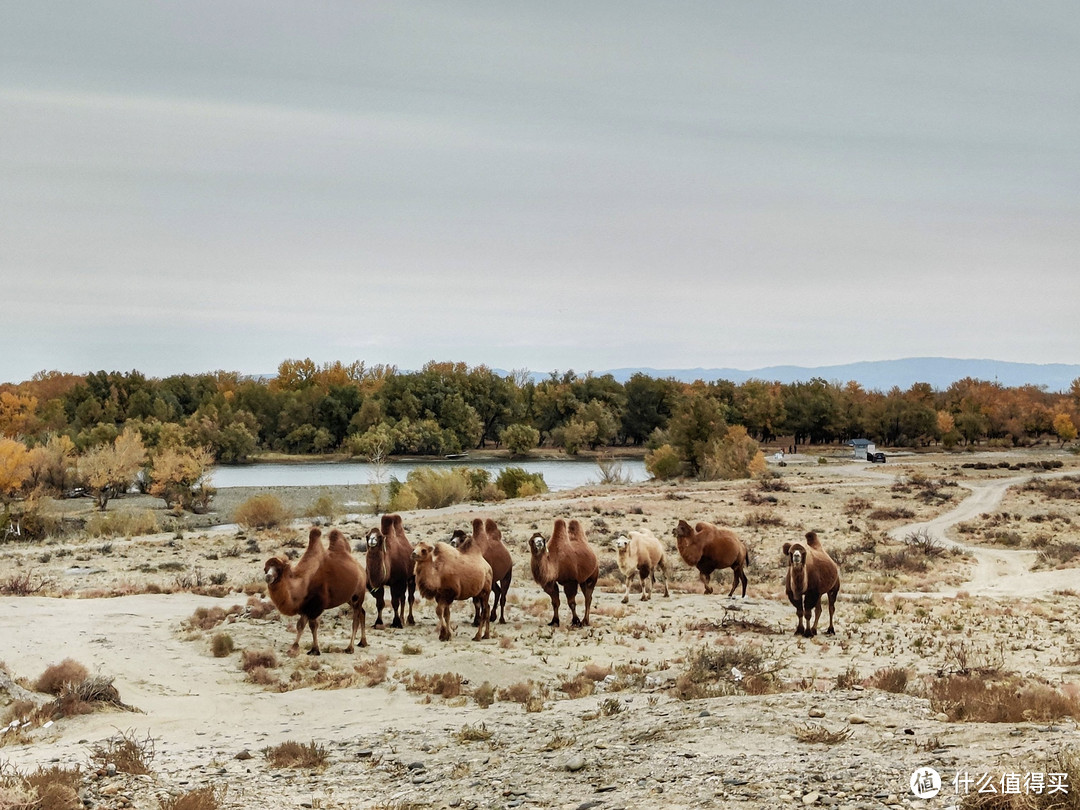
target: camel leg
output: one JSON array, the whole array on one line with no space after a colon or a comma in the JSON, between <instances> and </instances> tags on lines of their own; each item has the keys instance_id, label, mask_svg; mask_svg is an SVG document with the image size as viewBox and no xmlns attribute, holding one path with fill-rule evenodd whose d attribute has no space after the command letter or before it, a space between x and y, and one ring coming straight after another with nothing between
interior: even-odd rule
<instances>
[{"instance_id":1,"label":"camel leg","mask_svg":"<svg viewBox=\"0 0 1080 810\"><path fill-rule=\"evenodd\" d=\"M579 618L576 609L576 602L578 587L577 582L569 582L564 587L564 591L572 616L571 627L578 627L583 626Z\"/></svg>"},{"instance_id":2,"label":"camel leg","mask_svg":"<svg viewBox=\"0 0 1080 810\"><path fill-rule=\"evenodd\" d=\"M395 628L403 628L403 618L405 599L405 587L399 583L395 585L391 585L391 602L394 616L391 627Z\"/></svg>"},{"instance_id":3,"label":"camel leg","mask_svg":"<svg viewBox=\"0 0 1080 810\"><path fill-rule=\"evenodd\" d=\"M312 637L312 645L307 654L310 655L317 656L321 655L317 638L319 619L317 618L310 618L308 621Z\"/></svg>"},{"instance_id":4,"label":"camel leg","mask_svg":"<svg viewBox=\"0 0 1080 810\"><path fill-rule=\"evenodd\" d=\"M582 585L582 591L585 605L583 621L582 622L583 626L590 626L591 606L595 581L587 582Z\"/></svg>"},{"instance_id":5,"label":"camel leg","mask_svg":"<svg viewBox=\"0 0 1080 810\"><path fill-rule=\"evenodd\" d=\"M639 569L638 573L641 584L641 596L640 601L647 601L651 600L654 580L654 575L651 569L644 570Z\"/></svg>"},{"instance_id":6,"label":"camel leg","mask_svg":"<svg viewBox=\"0 0 1080 810\"><path fill-rule=\"evenodd\" d=\"M489 618L489 621L496 621L496 608L499 614L498 618L500 624L505 624L505 607L508 591L512 576L512 571L507 574L501 583L501 588L499 596L497 600L493 601Z\"/></svg>"},{"instance_id":7,"label":"camel leg","mask_svg":"<svg viewBox=\"0 0 1080 810\"><path fill-rule=\"evenodd\" d=\"M472 640L476 641L490 637L490 613L488 607L488 602L489 592L485 591L476 597L474 599L478 621L477 632Z\"/></svg>"},{"instance_id":8,"label":"camel leg","mask_svg":"<svg viewBox=\"0 0 1080 810\"><path fill-rule=\"evenodd\" d=\"M415 578L411 576L408 582L408 611L407 624L411 626L415 625L413 610L415 598Z\"/></svg>"},{"instance_id":9,"label":"camel leg","mask_svg":"<svg viewBox=\"0 0 1080 810\"><path fill-rule=\"evenodd\" d=\"M385 604L385 589L383 585L371 592L375 598L377 614L376 619L373 626L376 628L382 628L384 625L382 615Z\"/></svg>"},{"instance_id":10,"label":"camel leg","mask_svg":"<svg viewBox=\"0 0 1080 810\"><path fill-rule=\"evenodd\" d=\"M631 588L631 578L632 574L628 574L625 578L625 585L624 594L621 603L626 605L629 601L629 596Z\"/></svg>"},{"instance_id":11,"label":"camel leg","mask_svg":"<svg viewBox=\"0 0 1080 810\"><path fill-rule=\"evenodd\" d=\"M549 626L560 627L559 613L560 601L559 596L559 592L557 583L553 583L548 591L553 610L553 619L549 622Z\"/></svg>"},{"instance_id":12,"label":"camel leg","mask_svg":"<svg viewBox=\"0 0 1080 810\"><path fill-rule=\"evenodd\" d=\"M746 597L746 592L748 583L748 579L746 574L745 567L740 567L739 572L741 578L742 584L742 598L745 599Z\"/></svg>"},{"instance_id":13,"label":"camel leg","mask_svg":"<svg viewBox=\"0 0 1080 810\"><path fill-rule=\"evenodd\" d=\"M709 575L699 571L699 578L703 585L705 594L713 594L713 589L709 580Z\"/></svg>"},{"instance_id":14,"label":"camel leg","mask_svg":"<svg viewBox=\"0 0 1080 810\"><path fill-rule=\"evenodd\" d=\"M733 573L733 580L731 588L727 597L731 598L735 591L739 583L739 569L734 566L732 567Z\"/></svg>"},{"instance_id":15,"label":"camel leg","mask_svg":"<svg viewBox=\"0 0 1080 810\"><path fill-rule=\"evenodd\" d=\"M829 597L829 624L828 629L824 632L828 635L834 635L835 633L833 622L835 604L839 589L839 584L836 587L829 591L828 595Z\"/></svg>"},{"instance_id":16,"label":"camel leg","mask_svg":"<svg viewBox=\"0 0 1080 810\"><path fill-rule=\"evenodd\" d=\"M810 591L805 596L804 612L806 620L806 630L804 635L808 638L815 636L817 632L817 627L821 612L820 594L814 591ZM811 610L817 610L812 626L810 622Z\"/></svg>"},{"instance_id":17,"label":"camel leg","mask_svg":"<svg viewBox=\"0 0 1080 810\"><path fill-rule=\"evenodd\" d=\"M307 624L307 619L302 615L297 616L296 635L293 643L287 652L291 656L298 655L300 638Z\"/></svg>"},{"instance_id":18,"label":"camel leg","mask_svg":"<svg viewBox=\"0 0 1080 810\"><path fill-rule=\"evenodd\" d=\"M668 584L668 578L666 565L662 557L658 566L663 576L663 586L664 590L663 594L666 598L670 596Z\"/></svg>"},{"instance_id":19,"label":"camel leg","mask_svg":"<svg viewBox=\"0 0 1080 810\"><path fill-rule=\"evenodd\" d=\"M439 625L439 640L445 642L451 639L450 619L449 615L450 609L449 603L437 603L436 608L437 617Z\"/></svg>"},{"instance_id":20,"label":"camel leg","mask_svg":"<svg viewBox=\"0 0 1080 810\"><path fill-rule=\"evenodd\" d=\"M481 624L480 605L479 598L478 596L473 598L474 610L474 614L472 626L479 628ZM493 583L492 589L495 594L495 598L496 604L498 599L498 583ZM485 601L484 610L487 611L487 605Z\"/></svg>"}]
</instances>

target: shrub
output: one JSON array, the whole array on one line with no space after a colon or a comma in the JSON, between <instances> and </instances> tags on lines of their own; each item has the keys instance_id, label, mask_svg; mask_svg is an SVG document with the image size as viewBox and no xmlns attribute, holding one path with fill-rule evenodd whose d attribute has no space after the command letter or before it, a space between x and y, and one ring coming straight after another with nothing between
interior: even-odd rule
<instances>
[{"instance_id":1,"label":"shrub","mask_svg":"<svg viewBox=\"0 0 1080 810\"><path fill-rule=\"evenodd\" d=\"M425 509L441 508L469 500L471 493L469 482L459 469L440 470L432 467L419 467L411 470L406 479L407 485L416 495L418 508Z\"/></svg>"},{"instance_id":2,"label":"shrub","mask_svg":"<svg viewBox=\"0 0 1080 810\"><path fill-rule=\"evenodd\" d=\"M786 665L782 659L767 660L760 644L748 644L738 645L704 646L690 653L687 658L688 669L676 680L675 695L683 700L736 694L741 690L748 694L762 694L775 691L780 687L778 675Z\"/></svg>"},{"instance_id":3,"label":"shrub","mask_svg":"<svg viewBox=\"0 0 1080 810\"><path fill-rule=\"evenodd\" d=\"M499 437L500 442L507 447L513 456L524 456L539 445L540 439L540 434L538 430L527 424L519 423L507 427L500 432Z\"/></svg>"},{"instance_id":4,"label":"shrub","mask_svg":"<svg viewBox=\"0 0 1080 810\"><path fill-rule=\"evenodd\" d=\"M903 694L906 690L910 674L906 668L896 667L878 669L870 679L870 684L879 689L892 693Z\"/></svg>"},{"instance_id":5,"label":"shrub","mask_svg":"<svg viewBox=\"0 0 1080 810\"><path fill-rule=\"evenodd\" d=\"M1057 720L1064 717L1080 718L1080 699L1074 694L1066 694L1047 684L1034 682L1015 676L993 681L970 675L948 675L930 681L926 692L934 711L945 713L951 721L990 722L1010 723Z\"/></svg>"},{"instance_id":6,"label":"shrub","mask_svg":"<svg viewBox=\"0 0 1080 810\"><path fill-rule=\"evenodd\" d=\"M131 537L152 534L162 531L156 514L151 510L136 510L132 511L118 511L93 514L86 523L86 532L93 537Z\"/></svg>"},{"instance_id":7,"label":"shrub","mask_svg":"<svg viewBox=\"0 0 1080 810\"><path fill-rule=\"evenodd\" d=\"M490 682L485 681L473 690L472 697L480 707L487 708L495 702L495 690Z\"/></svg>"},{"instance_id":8,"label":"shrub","mask_svg":"<svg viewBox=\"0 0 1080 810\"><path fill-rule=\"evenodd\" d=\"M665 444L645 454L645 468L654 479L663 480L677 477L682 471L682 461L677 451L669 444Z\"/></svg>"},{"instance_id":9,"label":"shrub","mask_svg":"<svg viewBox=\"0 0 1080 810\"><path fill-rule=\"evenodd\" d=\"M134 736L133 732L127 731L94 746L90 750L90 759L95 770L101 770L112 764L117 771L135 775L151 774L150 764L155 757L155 741L149 734L141 740Z\"/></svg>"},{"instance_id":10,"label":"shrub","mask_svg":"<svg viewBox=\"0 0 1080 810\"><path fill-rule=\"evenodd\" d=\"M279 664L275 651L269 648L262 649L246 649L242 651L241 668L246 672L250 672L255 669L260 667L266 669L276 668Z\"/></svg>"},{"instance_id":11,"label":"shrub","mask_svg":"<svg viewBox=\"0 0 1080 810\"><path fill-rule=\"evenodd\" d=\"M80 683L86 679L89 674L87 668L69 657L59 663L49 666L39 677L35 683L35 689L39 692L56 695L62 694L64 687Z\"/></svg>"},{"instance_id":12,"label":"shrub","mask_svg":"<svg viewBox=\"0 0 1080 810\"><path fill-rule=\"evenodd\" d=\"M262 752L271 766L277 768L296 768L321 769L326 766L329 755L325 747L317 744L313 741L307 744L302 744L292 741L287 741L278 745L265 748Z\"/></svg>"},{"instance_id":13,"label":"shrub","mask_svg":"<svg viewBox=\"0 0 1080 810\"><path fill-rule=\"evenodd\" d=\"M251 497L239 505L234 512L233 518L234 522L247 529L264 529L277 527L287 522L292 517L279 498L270 494L262 494Z\"/></svg>"},{"instance_id":14,"label":"shrub","mask_svg":"<svg viewBox=\"0 0 1080 810\"><path fill-rule=\"evenodd\" d=\"M413 672L406 686L407 691L436 695L446 698L456 697L462 694L463 677L459 674L448 672L440 674L424 675Z\"/></svg>"},{"instance_id":15,"label":"shrub","mask_svg":"<svg viewBox=\"0 0 1080 810\"><path fill-rule=\"evenodd\" d=\"M208 785L201 788L197 788L172 797L159 799L161 810L219 810L227 789L223 786Z\"/></svg>"},{"instance_id":16,"label":"shrub","mask_svg":"<svg viewBox=\"0 0 1080 810\"><path fill-rule=\"evenodd\" d=\"M342 514L343 509L333 496L329 494L322 494L311 503L305 511L304 516L311 519L321 518L327 523L332 523L338 515Z\"/></svg>"},{"instance_id":17,"label":"shrub","mask_svg":"<svg viewBox=\"0 0 1080 810\"><path fill-rule=\"evenodd\" d=\"M529 473L521 467L505 467L499 474L495 482L496 486L510 498L526 497L549 491L541 473Z\"/></svg>"},{"instance_id":18,"label":"shrub","mask_svg":"<svg viewBox=\"0 0 1080 810\"><path fill-rule=\"evenodd\" d=\"M211 650L214 657L219 658L227 657L234 651L235 647L232 635L222 632L214 635L211 642Z\"/></svg>"}]
</instances>

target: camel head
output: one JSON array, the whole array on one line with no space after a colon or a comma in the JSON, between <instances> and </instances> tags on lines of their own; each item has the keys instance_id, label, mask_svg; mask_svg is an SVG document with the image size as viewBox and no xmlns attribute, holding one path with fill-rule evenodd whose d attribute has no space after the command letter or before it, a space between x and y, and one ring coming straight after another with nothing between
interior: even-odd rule
<instances>
[{"instance_id":1,"label":"camel head","mask_svg":"<svg viewBox=\"0 0 1080 810\"><path fill-rule=\"evenodd\" d=\"M466 541L470 539L463 530L456 528L448 541L448 544L455 548L460 548Z\"/></svg>"},{"instance_id":2,"label":"camel head","mask_svg":"<svg viewBox=\"0 0 1080 810\"><path fill-rule=\"evenodd\" d=\"M372 528L366 536L366 546L368 550L379 548L383 544L385 537L379 528Z\"/></svg>"},{"instance_id":3,"label":"camel head","mask_svg":"<svg viewBox=\"0 0 1080 810\"><path fill-rule=\"evenodd\" d=\"M538 531L532 535L528 542L529 547L531 552L535 557L546 553L548 541Z\"/></svg>"},{"instance_id":4,"label":"camel head","mask_svg":"<svg viewBox=\"0 0 1080 810\"><path fill-rule=\"evenodd\" d=\"M417 564L430 560L434 552L434 548L431 544L424 542L419 542L414 548L412 555L413 562Z\"/></svg>"},{"instance_id":5,"label":"camel head","mask_svg":"<svg viewBox=\"0 0 1080 810\"><path fill-rule=\"evenodd\" d=\"M630 541L625 535L619 535L614 539L613 544L617 552L621 553L625 551L629 545Z\"/></svg>"},{"instance_id":6,"label":"camel head","mask_svg":"<svg viewBox=\"0 0 1080 810\"><path fill-rule=\"evenodd\" d=\"M694 530L685 520L680 519L677 526L673 530L677 548L683 559L690 565L696 565L702 554L701 544L697 540Z\"/></svg>"},{"instance_id":7,"label":"camel head","mask_svg":"<svg viewBox=\"0 0 1080 810\"><path fill-rule=\"evenodd\" d=\"M784 555L788 558L790 566L795 569L800 569L806 564L807 552L804 546L799 543L784 543L782 548Z\"/></svg>"},{"instance_id":8,"label":"camel head","mask_svg":"<svg viewBox=\"0 0 1080 810\"><path fill-rule=\"evenodd\" d=\"M272 557L265 562L264 567L264 578L268 585L273 585L278 583L290 568L290 564L286 559L278 557Z\"/></svg>"}]
</instances>

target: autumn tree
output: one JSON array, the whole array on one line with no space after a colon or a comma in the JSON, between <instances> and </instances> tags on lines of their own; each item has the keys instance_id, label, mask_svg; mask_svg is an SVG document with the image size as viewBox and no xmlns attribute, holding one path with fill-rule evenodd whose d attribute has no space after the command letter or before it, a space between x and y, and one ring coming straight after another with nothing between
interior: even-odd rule
<instances>
[{"instance_id":1,"label":"autumn tree","mask_svg":"<svg viewBox=\"0 0 1080 810\"><path fill-rule=\"evenodd\" d=\"M150 474L151 482L149 490L151 495L162 498L169 508L178 506L193 512L205 511L216 490L209 484L209 473L214 461L213 454L208 448L170 447L160 451L154 456Z\"/></svg>"},{"instance_id":2,"label":"autumn tree","mask_svg":"<svg viewBox=\"0 0 1080 810\"><path fill-rule=\"evenodd\" d=\"M519 423L505 427L499 435L499 441L510 451L513 456L524 456L539 445L540 435L538 430L529 425Z\"/></svg>"},{"instance_id":3,"label":"autumn tree","mask_svg":"<svg viewBox=\"0 0 1080 810\"><path fill-rule=\"evenodd\" d=\"M1060 412L1053 417L1053 431L1057 436L1061 445L1076 439L1078 432L1077 428L1072 418L1068 413Z\"/></svg>"},{"instance_id":4,"label":"autumn tree","mask_svg":"<svg viewBox=\"0 0 1080 810\"><path fill-rule=\"evenodd\" d=\"M77 475L95 499L96 504L101 511L106 509L108 501L125 493L132 485L136 477L146 462L146 451L138 431L130 427L119 434L112 443L99 445L86 452L77 462Z\"/></svg>"},{"instance_id":5,"label":"autumn tree","mask_svg":"<svg viewBox=\"0 0 1080 810\"><path fill-rule=\"evenodd\" d=\"M61 493L71 487L74 482L76 474L76 448L71 439L65 435L52 434L44 444L40 444L30 450L29 461L31 473L30 478L33 485L43 487L55 493Z\"/></svg>"},{"instance_id":6,"label":"autumn tree","mask_svg":"<svg viewBox=\"0 0 1080 810\"><path fill-rule=\"evenodd\" d=\"M31 472L29 461L29 453L25 445L14 439L0 437L0 500L6 501L19 492L30 476Z\"/></svg>"},{"instance_id":7,"label":"autumn tree","mask_svg":"<svg viewBox=\"0 0 1080 810\"><path fill-rule=\"evenodd\" d=\"M748 435L746 428L740 425L735 425L727 429L723 436L712 444L704 461L701 477L708 479L720 479L725 480L744 479L759 475L765 471L765 458L757 442Z\"/></svg>"},{"instance_id":8,"label":"autumn tree","mask_svg":"<svg viewBox=\"0 0 1080 810\"><path fill-rule=\"evenodd\" d=\"M687 392L676 407L668 425L669 443L679 455L690 475L696 477L701 473L707 456L716 441L723 437L727 429L727 408L711 394L704 385L694 384Z\"/></svg>"}]
</instances>

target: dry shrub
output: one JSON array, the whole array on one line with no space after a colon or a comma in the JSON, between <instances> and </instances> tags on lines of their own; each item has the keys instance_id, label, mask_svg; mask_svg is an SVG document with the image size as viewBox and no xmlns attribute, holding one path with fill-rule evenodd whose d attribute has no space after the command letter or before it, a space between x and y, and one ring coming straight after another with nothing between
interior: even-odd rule
<instances>
[{"instance_id":1,"label":"dry shrub","mask_svg":"<svg viewBox=\"0 0 1080 810\"><path fill-rule=\"evenodd\" d=\"M1080 792L1076 789L1080 782L1080 754L1073 748L1048 756L1044 763L1027 766L1019 765L1006 769L1015 773L1065 774L1062 782L1068 787L1066 792L1043 790L1042 794L1029 791L1022 793L997 793L981 792L973 785L963 797L959 806L963 810L1080 810Z\"/></svg>"},{"instance_id":2,"label":"dry shrub","mask_svg":"<svg viewBox=\"0 0 1080 810\"><path fill-rule=\"evenodd\" d=\"M581 674L585 677L593 681L601 681L612 673L611 666L603 666L591 662L586 665Z\"/></svg>"},{"instance_id":3,"label":"dry shrub","mask_svg":"<svg viewBox=\"0 0 1080 810\"><path fill-rule=\"evenodd\" d=\"M843 513L848 516L854 516L873 508L873 503L864 497L856 496L849 499L845 504L843 508Z\"/></svg>"},{"instance_id":4,"label":"dry shrub","mask_svg":"<svg viewBox=\"0 0 1080 810\"><path fill-rule=\"evenodd\" d=\"M113 684L113 679L101 675L87 678L76 684L66 684L55 700L40 707L36 713L36 719L57 719L91 713L100 707L107 706L125 711L138 712L136 708L122 702L118 691Z\"/></svg>"},{"instance_id":5,"label":"dry shrub","mask_svg":"<svg viewBox=\"0 0 1080 810\"><path fill-rule=\"evenodd\" d=\"M326 748L314 742L303 744L292 741L287 741L278 745L265 748L262 752L271 766L277 768L294 768L321 769L325 767L329 756Z\"/></svg>"},{"instance_id":6,"label":"dry shrub","mask_svg":"<svg viewBox=\"0 0 1080 810\"><path fill-rule=\"evenodd\" d=\"M476 703L483 708L487 708L495 702L495 690L492 683L485 681L473 690L472 696Z\"/></svg>"},{"instance_id":7,"label":"dry shrub","mask_svg":"<svg viewBox=\"0 0 1080 810\"><path fill-rule=\"evenodd\" d=\"M261 649L246 649L242 651L241 664L241 668L248 673L257 668L268 669L278 668L279 664L275 650L268 648Z\"/></svg>"},{"instance_id":8,"label":"dry shrub","mask_svg":"<svg viewBox=\"0 0 1080 810\"><path fill-rule=\"evenodd\" d=\"M236 507L233 516L234 522L247 529L267 529L276 527L286 523L291 519L291 515L279 498L270 494L262 494L251 497Z\"/></svg>"},{"instance_id":9,"label":"dry shrub","mask_svg":"<svg viewBox=\"0 0 1080 810\"><path fill-rule=\"evenodd\" d=\"M952 721L1019 723L1027 721L1052 721L1067 717L1080 718L1080 700L1075 691L1067 694L1047 684L1028 681L1017 676L991 681L973 675L950 675L931 679L925 690L935 712L944 712Z\"/></svg>"},{"instance_id":10,"label":"dry shrub","mask_svg":"<svg viewBox=\"0 0 1080 810\"><path fill-rule=\"evenodd\" d=\"M79 767L68 769L55 766L48 768L39 767L36 771L25 776L15 771L6 772L0 775L0 808L16 810L81 810L83 805L78 793L82 777Z\"/></svg>"},{"instance_id":11,"label":"dry shrub","mask_svg":"<svg viewBox=\"0 0 1080 810\"><path fill-rule=\"evenodd\" d=\"M862 683L861 675L856 665L850 664L846 670L838 674L836 680L837 688L844 689L849 689Z\"/></svg>"},{"instance_id":12,"label":"dry shrub","mask_svg":"<svg viewBox=\"0 0 1080 810\"><path fill-rule=\"evenodd\" d=\"M226 610L218 606L208 607L200 607L184 622L189 628L206 631L214 628L221 624L230 616L239 615L243 610L240 605L235 605Z\"/></svg>"},{"instance_id":13,"label":"dry shrub","mask_svg":"<svg viewBox=\"0 0 1080 810\"><path fill-rule=\"evenodd\" d=\"M214 635L211 641L211 650L214 657L219 658L228 657L235 649L235 645L232 636L227 633L221 632Z\"/></svg>"},{"instance_id":14,"label":"dry shrub","mask_svg":"<svg viewBox=\"0 0 1080 810\"><path fill-rule=\"evenodd\" d=\"M54 695L60 695L65 686L81 683L88 677L89 673L86 667L80 663L70 658L66 658L58 664L51 665L40 675L35 683L36 691Z\"/></svg>"},{"instance_id":15,"label":"dry shrub","mask_svg":"<svg viewBox=\"0 0 1080 810\"><path fill-rule=\"evenodd\" d=\"M493 736L493 732L487 729L483 723L478 726L468 725L463 726L455 735L455 739L459 742L466 742L487 741Z\"/></svg>"},{"instance_id":16,"label":"dry shrub","mask_svg":"<svg viewBox=\"0 0 1080 810\"><path fill-rule=\"evenodd\" d=\"M37 709L37 704L30 700L15 700L5 708L0 726L7 726L13 721L18 720L22 722L28 719L33 712Z\"/></svg>"},{"instance_id":17,"label":"dry shrub","mask_svg":"<svg viewBox=\"0 0 1080 810\"><path fill-rule=\"evenodd\" d=\"M576 699L588 696L594 693L596 686L595 682L582 674L572 679L564 681L560 686L560 690L564 692L572 699Z\"/></svg>"},{"instance_id":18,"label":"dry shrub","mask_svg":"<svg viewBox=\"0 0 1080 810\"><path fill-rule=\"evenodd\" d=\"M758 510L748 513L744 520L745 527L781 527L787 525L783 517L772 511L766 510Z\"/></svg>"},{"instance_id":19,"label":"dry shrub","mask_svg":"<svg viewBox=\"0 0 1080 810\"><path fill-rule=\"evenodd\" d=\"M498 691L498 698L503 701L521 703L527 712L537 712L542 711L545 699L548 695L547 687L529 680L524 682L518 682Z\"/></svg>"},{"instance_id":20,"label":"dry shrub","mask_svg":"<svg viewBox=\"0 0 1080 810\"><path fill-rule=\"evenodd\" d=\"M130 730L90 747L90 760L95 770L102 770L111 765L119 772L137 775L153 774L149 766L155 755L155 741L149 734L141 740Z\"/></svg>"},{"instance_id":21,"label":"dry shrub","mask_svg":"<svg viewBox=\"0 0 1080 810\"><path fill-rule=\"evenodd\" d=\"M223 786L216 786L208 785L201 788L194 789L173 797L160 799L161 810L219 810L227 789Z\"/></svg>"},{"instance_id":22,"label":"dry shrub","mask_svg":"<svg viewBox=\"0 0 1080 810\"><path fill-rule=\"evenodd\" d=\"M870 685L887 692L900 694L905 693L909 679L909 672L906 668L898 667L878 669L870 679Z\"/></svg>"},{"instance_id":23,"label":"dry shrub","mask_svg":"<svg viewBox=\"0 0 1080 810\"><path fill-rule=\"evenodd\" d=\"M844 741L851 737L853 732L850 728L832 731L822 725L814 724L806 724L794 730L794 735L800 742L807 743L836 744Z\"/></svg>"},{"instance_id":24,"label":"dry shrub","mask_svg":"<svg viewBox=\"0 0 1080 810\"><path fill-rule=\"evenodd\" d=\"M900 520L908 520L915 517L914 511L906 507L880 507L870 512L868 516L869 519L881 521Z\"/></svg>"},{"instance_id":25,"label":"dry shrub","mask_svg":"<svg viewBox=\"0 0 1080 810\"><path fill-rule=\"evenodd\" d=\"M280 686L281 682L276 675L271 672L267 667L261 666L255 666L246 672L246 679L251 683L262 686Z\"/></svg>"},{"instance_id":26,"label":"dry shrub","mask_svg":"<svg viewBox=\"0 0 1080 810\"><path fill-rule=\"evenodd\" d=\"M0 595L9 596L28 596L39 592L49 587L53 584L52 580L37 575L32 572L22 572L10 575L0 580Z\"/></svg>"},{"instance_id":27,"label":"dry shrub","mask_svg":"<svg viewBox=\"0 0 1080 810\"><path fill-rule=\"evenodd\" d=\"M361 676L364 682L367 687L373 687L385 681L387 677L388 669L388 656L384 654L379 654L373 658L363 662L354 666L356 673Z\"/></svg>"},{"instance_id":28,"label":"dry shrub","mask_svg":"<svg viewBox=\"0 0 1080 810\"><path fill-rule=\"evenodd\" d=\"M744 693L749 694L762 694L778 691L781 687L779 675L786 663L781 659L767 659L760 644L748 643L735 645L705 646L691 652L687 657L687 670L675 680L675 695L684 700Z\"/></svg>"},{"instance_id":29,"label":"dry shrub","mask_svg":"<svg viewBox=\"0 0 1080 810\"><path fill-rule=\"evenodd\" d=\"M256 620L265 618L276 610L273 602L255 595L251 595L247 601L244 612L247 617ZM261 582L259 587L262 587Z\"/></svg>"},{"instance_id":30,"label":"dry shrub","mask_svg":"<svg viewBox=\"0 0 1080 810\"><path fill-rule=\"evenodd\" d=\"M414 671L406 685L407 691L434 695L448 698L459 697L462 693L463 678L460 674L448 672L440 674L423 675Z\"/></svg>"},{"instance_id":31,"label":"dry shrub","mask_svg":"<svg viewBox=\"0 0 1080 810\"><path fill-rule=\"evenodd\" d=\"M150 509L145 510L98 512L91 516L86 522L85 529L90 536L107 538L118 537L132 537L160 533L161 527L156 514Z\"/></svg>"}]
</instances>

